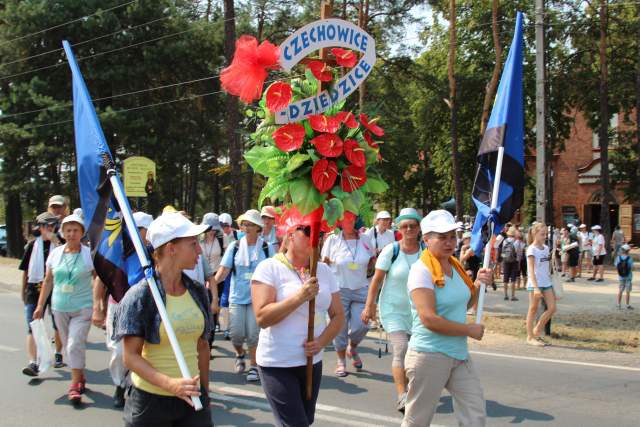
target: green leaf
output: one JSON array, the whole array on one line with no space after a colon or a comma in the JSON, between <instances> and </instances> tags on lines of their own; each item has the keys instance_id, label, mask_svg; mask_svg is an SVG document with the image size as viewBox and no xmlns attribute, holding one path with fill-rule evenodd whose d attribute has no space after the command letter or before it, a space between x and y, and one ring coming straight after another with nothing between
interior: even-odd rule
<instances>
[{"instance_id":1,"label":"green leaf","mask_svg":"<svg viewBox=\"0 0 640 427\"><path fill-rule=\"evenodd\" d=\"M257 173L269 177L277 175L285 167L288 156L274 146L261 146L257 145L244 154L245 159L254 170Z\"/></svg>"},{"instance_id":2,"label":"green leaf","mask_svg":"<svg viewBox=\"0 0 640 427\"><path fill-rule=\"evenodd\" d=\"M334 115L339 112L343 109L346 102L346 99L344 99L333 105L327 110L325 114L328 115Z\"/></svg>"},{"instance_id":3,"label":"green leaf","mask_svg":"<svg viewBox=\"0 0 640 427\"><path fill-rule=\"evenodd\" d=\"M324 210L324 216L330 226L334 226L338 220L342 219L344 215L344 208L343 204L341 200L336 198L332 198L323 202Z\"/></svg>"},{"instance_id":4,"label":"green leaf","mask_svg":"<svg viewBox=\"0 0 640 427\"><path fill-rule=\"evenodd\" d=\"M336 185L330 191L333 196L338 198L342 200L348 197L350 193L344 192L340 186L341 185Z\"/></svg>"},{"instance_id":5,"label":"green leaf","mask_svg":"<svg viewBox=\"0 0 640 427\"><path fill-rule=\"evenodd\" d=\"M298 209L302 215L306 215L319 207L326 196L319 193L309 178L301 178L290 183L289 192L291 196L292 202Z\"/></svg>"},{"instance_id":6,"label":"green leaf","mask_svg":"<svg viewBox=\"0 0 640 427\"><path fill-rule=\"evenodd\" d=\"M372 177L368 177L365 184L367 192L372 193L379 194L383 193L387 191L389 187L387 183L380 178Z\"/></svg>"},{"instance_id":7,"label":"green leaf","mask_svg":"<svg viewBox=\"0 0 640 427\"><path fill-rule=\"evenodd\" d=\"M265 199L269 198L271 202L275 204L276 200L283 201L287 193L289 185L288 181L276 178L270 178L265 186L262 190L259 196L258 200L258 204L261 208Z\"/></svg>"},{"instance_id":8,"label":"green leaf","mask_svg":"<svg viewBox=\"0 0 640 427\"><path fill-rule=\"evenodd\" d=\"M245 111L245 115L250 118L254 116L254 111L252 109L248 109Z\"/></svg>"},{"instance_id":9,"label":"green leaf","mask_svg":"<svg viewBox=\"0 0 640 427\"><path fill-rule=\"evenodd\" d=\"M308 160L310 159L310 156L305 154L297 153L296 152L289 160L286 167L287 171L292 172L301 166Z\"/></svg>"},{"instance_id":10,"label":"green leaf","mask_svg":"<svg viewBox=\"0 0 640 427\"><path fill-rule=\"evenodd\" d=\"M346 193L350 195L342 200L344 205L344 209L358 215L361 206L365 198L359 188L350 193Z\"/></svg>"},{"instance_id":11,"label":"green leaf","mask_svg":"<svg viewBox=\"0 0 640 427\"><path fill-rule=\"evenodd\" d=\"M302 121L302 123L305 129L305 135L307 138L311 138L312 137L314 132L312 128L311 127L309 120L306 119Z\"/></svg>"}]
</instances>

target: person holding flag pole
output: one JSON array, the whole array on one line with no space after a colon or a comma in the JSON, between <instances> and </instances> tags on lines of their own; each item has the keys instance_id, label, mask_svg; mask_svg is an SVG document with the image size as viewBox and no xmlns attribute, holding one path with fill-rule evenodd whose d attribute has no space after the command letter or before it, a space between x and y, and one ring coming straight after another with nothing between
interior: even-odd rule
<instances>
[{"instance_id":1,"label":"person holding flag pole","mask_svg":"<svg viewBox=\"0 0 640 427\"><path fill-rule=\"evenodd\" d=\"M121 182L115 170L111 154L83 78L69 43L65 40L63 44L72 73L75 140L78 176L81 204L87 223L87 232L92 246L91 251L96 272L105 285L113 287L109 290L116 300L121 300L127 286L137 283L144 278L145 283L136 286L145 289L144 294L148 296L144 320L151 324L139 323L136 328L135 317L127 315L127 307L141 308L145 303L129 304L124 299L116 315L114 336L119 337L126 335L126 328L130 327L158 342L161 328L176 359L177 367L175 374L183 379L173 378L169 382L166 376L157 375L148 363L141 362L130 364L131 347L125 342L125 363L134 373L147 372L141 376L157 385L161 382L171 386L172 395L180 395L186 402L179 408L174 400L171 415L174 419L182 414L186 419L194 414L192 407L197 411L203 410L197 378L191 376L192 361L188 364L182 351L165 305L165 296L156 281L147 252L142 242ZM211 326L209 303L202 312L203 337L207 336ZM197 366L207 377L201 379L201 385L208 385L208 345L205 337L206 366L198 360ZM208 404L198 418L202 422L188 425L212 425ZM135 405L138 411L142 410L140 400L129 397L125 411ZM126 298L130 300L143 291L128 292ZM180 224L180 231L191 230L190 224ZM197 252L199 246L194 236L192 251ZM191 295L199 308L203 301ZM141 425L133 420L128 420L127 425ZM154 413L158 418L170 408L166 405L165 412ZM188 279L183 278L183 285L189 289ZM199 235L205 228L196 226ZM173 237L183 237L177 231ZM112 195L117 204L111 203ZM145 346L139 345L140 352ZM122 229L122 219L126 228ZM148 303L152 299L156 305ZM182 259L187 264L185 255ZM203 287L202 293L207 297ZM192 294L200 293L199 289ZM208 397L205 393L205 403Z\"/></svg>"}]
</instances>

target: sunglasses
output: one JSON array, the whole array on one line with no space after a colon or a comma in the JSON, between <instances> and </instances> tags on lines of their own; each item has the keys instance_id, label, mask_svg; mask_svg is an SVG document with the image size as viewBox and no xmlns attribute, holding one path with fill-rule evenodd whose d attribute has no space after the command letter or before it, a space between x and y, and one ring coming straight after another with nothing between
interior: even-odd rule
<instances>
[{"instance_id":1,"label":"sunglasses","mask_svg":"<svg viewBox=\"0 0 640 427\"><path fill-rule=\"evenodd\" d=\"M311 233L311 227L307 225L308 226L298 226L296 229L296 231L303 231L306 237L310 237Z\"/></svg>"}]
</instances>

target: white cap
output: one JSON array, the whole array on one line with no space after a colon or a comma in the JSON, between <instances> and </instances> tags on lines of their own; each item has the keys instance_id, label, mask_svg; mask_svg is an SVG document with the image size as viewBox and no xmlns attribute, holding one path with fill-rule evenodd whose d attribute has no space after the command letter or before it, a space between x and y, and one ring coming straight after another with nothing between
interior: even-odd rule
<instances>
[{"instance_id":1,"label":"white cap","mask_svg":"<svg viewBox=\"0 0 640 427\"><path fill-rule=\"evenodd\" d=\"M376 220L383 219L391 219L391 214L387 211L383 210L383 211L378 212L376 216Z\"/></svg>"},{"instance_id":2,"label":"white cap","mask_svg":"<svg viewBox=\"0 0 640 427\"><path fill-rule=\"evenodd\" d=\"M587 224L580 224L580 227L577 228L587 228Z\"/></svg>"},{"instance_id":3,"label":"white cap","mask_svg":"<svg viewBox=\"0 0 640 427\"><path fill-rule=\"evenodd\" d=\"M149 229L149 227L153 220L152 216L144 212L137 212L133 213L133 218L137 228L142 228Z\"/></svg>"},{"instance_id":4,"label":"white cap","mask_svg":"<svg viewBox=\"0 0 640 427\"><path fill-rule=\"evenodd\" d=\"M202 224L210 226L212 230L221 230L220 222L219 217L217 214L213 213L209 212L211 213L206 213L203 217L201 224L202 222Z\"/></svg>"},{"instance_id":5,"label":"white cap","mask_svg":"<svg viewBox=\"0 0 640 427\"><path fill-rule=\"evenodd\" d=\"M219 222L222 224L232 225L233 221L231 215L227 213L222 213L219 217Z\"/></svg>"},{"instance_id":6,"label":"white cap","mask_svg":"<svg viewBox=\"0 0 640 427\"><path fill-rule=\"evenodd\" d=\"M84 218L82 209L81 208L77 208L73 210L73 214L79 216L79 217Z\"/></svg>"},{"instance_id":7,"label":"white cap","mask_svg":"<svg viewBox=\"0 0 640 427\"><path fill-rule=\"evenodd\" d=\"M262 228L264 227L264 223L262 220L260 212L254 209L250 209L243 214L238 217L237 221L238 225L241 225L242 221L247 221L257 225Z\"/></svg>"},{"instance_id":8,"label":"white cap","mask_svg":"<svg viewBox=\"0 0 640 427\"><path fill-rule=\"evenodd\" d=\"M429 232L444 233L458 229L458 225L450 212L446 210L433 210L424 218L423 218L420 224L423 235L429 233Z\"/></svg>"},{"instance_id":9,"label":"white cap","mask_svg":"<svg viewBox=\"0 0 640 427\"><path fill-rule=\"evenodd\" d=\"M84 231L85 229L85 225L83 220L80 216L73 214L68 216L67 216L62 220L61 224L61 228L63 228L64 224L74 222L80 224L82 227Z\"/></svg>"},{"instance_id":10,"label":"white cap","mask_svg":"<svg viewBox=\"0 0 640 427\"><path fill-rule=\"evenodd\" d=\"M630 251L631 247L627 244L623 244L620 249L625 252L626 252Z\"/></svg>"},{"instance_id":11,"label":"white cap","mask_svg":"<svg viewBox=\"0 0 640 427\"><path fill-rule=\"evenodd\" d=\"M261 216L262 217L266 217L265 216L269 218L275 219L275 210L273 206L264 206L261 210L260 214Z\"/></svg>"},{"instance_id":12,"label":"white cap","mask_svg":"<svg viewBox=\"0 0 640 427\"><path fill-rule=\"evenodd\" d=\"M599 225L595 225L590 229L595 230L601 230L601 226Z\"/></svg>"},{"instance_id":13,"label":"white cap","mask_svg":"<svg viewBox=\"0 0 640 427\"><path fill-rule=\"evenodd\" d=\"M55 195L49 198L48 205L49 207L54 206L64 206L66 203L65 198L61 195Z\"/></svg>"},{"instance_id":14,"label":"white cap","mask_svg":"<svg viewBox=\"0 0 640 427\"><path fill-rule=\"evenodd\" d=\"M177 211L172 213L164 213L154 220L150 225L147 232L147 238L155 250L170 241L177 238L190 237L197 236L207 231L210 227L207 225L196 225Z\"/></svg>"}]
</instances>

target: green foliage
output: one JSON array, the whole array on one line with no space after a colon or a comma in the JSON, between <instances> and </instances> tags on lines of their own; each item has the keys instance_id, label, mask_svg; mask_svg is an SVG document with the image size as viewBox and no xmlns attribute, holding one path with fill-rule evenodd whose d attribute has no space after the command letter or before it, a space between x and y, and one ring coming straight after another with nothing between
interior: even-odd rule
<instances>
[{"instance_id":1,"label":"green foliage","mask_svg":"<svg viewBox=\"0 0 640 427\"><path fill-rule=\"evenodd\" d=\"M289 190L291 197L291 201L298 209L302 215L307 215L319 207L327 196L319 193L309 178L300 178L290 183Z\"/></svg>"}]
</instances>

